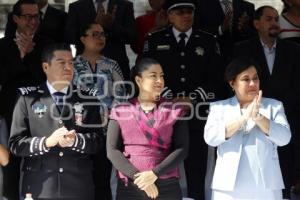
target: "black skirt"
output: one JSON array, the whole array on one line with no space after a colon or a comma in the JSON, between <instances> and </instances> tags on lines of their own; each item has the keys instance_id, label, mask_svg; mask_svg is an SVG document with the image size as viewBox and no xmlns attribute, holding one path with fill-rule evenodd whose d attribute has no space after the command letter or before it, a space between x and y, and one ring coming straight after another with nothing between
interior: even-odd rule
<instances>
[{"instance_id":1,"label":"black skirt","mask_svg":"<svg viewBox=\"0 0 300 200\"><path fill-rule=\"evenodd\" d=\"M181 189L179 184L179 180L176 178L173 178L169 179L158 179L155 183L158 189L159 194L156 200L182 200L182 196ZM133 182L129 180L127 187L125 184L122 180L118 179L117 194L116 200L150 200L152 199L148 197L145 192L139 189Z\"/></svg>"}]
</instances>

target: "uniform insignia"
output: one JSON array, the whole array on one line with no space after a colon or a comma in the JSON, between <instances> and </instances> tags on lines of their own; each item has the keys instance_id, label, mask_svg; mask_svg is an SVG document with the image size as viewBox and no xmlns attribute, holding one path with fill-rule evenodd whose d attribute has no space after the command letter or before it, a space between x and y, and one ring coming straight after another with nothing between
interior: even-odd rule
<instances>
[{"instance_id":1,"label":"uniform insignia","mask_svg":"<svg viewBox=\"0 0 300 200\"><path fill-rule=\"evenodd\" d=\"M87 88L80 88L81 91L85 92L89 95L93 96L97 96L98 90L99 89Z\"/></svg>"},{"instance_id":2,"label":"uniform insignia","mask_svg":"<svg viewBox=\"0 0 300 200\"><path fill-rule=\"evenodd\" d=\"M144 43L143 52L148 52L149 50L149 42L146 40Z\"/></svg>"},{"instance_id":3,"label":"uniform insignia","mask_svg":"<svg viewBox=\"0 0 300 200\"><path fill-rule=\"evenodd\" d=\"M44 90L39 89L38 92L39 93L43 94L44 92Z\"/></svg>"},{"instance_id":4,"label":"uniform insignia","mask_svg":"<svg viewBox=\"0 0 300 200\"><path fill-rule=\"evenodd\" d=\"M170 49L170 45L158 45L157 48L157 50L169 50Z\"/></svg>"},{"instance_id":5,"label":"uniform insignia","mask_svg":"<svg viewBox=\"0 0 300 200\"><path fill-rule=\"evenodd\" d=\"M37 88L39 87L20 87L22 88L18 88L22 95L26 95L39 89Z\"/></svg>"},{"instance_id":6,"label":"uniform insignia","mask_svg":"<svg viewBox=\"0 0 300 200\"><path fill-rule=\"evenodd\" d=\"M203 48L201 47L196 47L195 52L197 55L203 56L204 52L205 52Z\"/></svg>"},{"instance_id":7,"label":"uniform insignia","mask_svg":"<svg viewBox=\"0 0 300 200\"><path fill-rule=\"evenodd\" d=\"M170 34L168 33L164 36L169 37L170 37Z\"/></svg>"},{"instance_id":8,"label":"uniform insignia","mask_svg":"<svg viewBox=\"0 0 300 200\"><path fill-rule=\"evenodd\" d=\"M41 118L42 118L47 111L47 106L41 103L36 103L32 105L32 109L35 115L36 113L40 119Z\"/></svg>"},{"instance_id":9,"label":"uniform insignia","mask_svg":"<svg viewBox=\"0 0 300 200\"><path fill-rule=\"evenodd\" d=\"M79 126L82 125L82 116L83 116L82 114L84 110L83 106L84 105L78 102L76 103L75 103L73 107L75 111L75 124Z\"/></svg>"},{"instance_id":10,"label":"uniform insignia","mask_svg":"<svg viewBox=\"0 0 300 200\"><path fill-rule=\"evenodd\" d=\"M197 34L196 33L195 38L199 38L201 36Z\"/></svg>"}]
</instances>

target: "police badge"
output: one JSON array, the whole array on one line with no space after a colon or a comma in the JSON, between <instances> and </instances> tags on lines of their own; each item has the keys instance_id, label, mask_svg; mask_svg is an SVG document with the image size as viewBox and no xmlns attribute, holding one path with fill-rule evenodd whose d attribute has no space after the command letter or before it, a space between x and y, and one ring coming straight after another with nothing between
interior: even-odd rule
<instances>
[{"instance_id":1,"label":"police badge","mask_svg":"<svg viewBox=\"0 0 300 200\"><path fill-rule=\"evenodd\" d=\"M36 113L40 119L41 118L42 118L47 111L47 106L43 104L39 103L34 103L36 104L32 105L32 109L35 115Z\"/></svg>"},{"instance_id":2,"label":"police badge","mask_svg":"<svg viewBox=\"0 0 300 200\"><path fill-rule=\"evenodd\" d=\"M76 103L75 103L73 107L75 111L75 124L79 126L83 125L82 124L82 119L83 121L82 116L83 116L82 114L84 109L82 104L78 102Z\"/></svg>"},{"instance_id":3,"label":"police badge","mask_svg":"<svg viewBox=\"0 0 300 200\"><path fill-rule=\"evenodd\" d=\"M204 53L204 49L201 47L196 47L195 52L197 55L203 56Z\"/></svg>"}]
</instances>

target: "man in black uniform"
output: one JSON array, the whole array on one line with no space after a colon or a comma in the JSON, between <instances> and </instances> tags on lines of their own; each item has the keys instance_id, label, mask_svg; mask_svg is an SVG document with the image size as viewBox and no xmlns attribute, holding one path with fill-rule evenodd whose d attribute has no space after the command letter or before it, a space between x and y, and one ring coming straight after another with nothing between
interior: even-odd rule
<instances>
[{"instance_id":1,"label":"man in black uniform","mask_svg":"<svg viewBox=\"0 0 300 200\"><path fill-rule=\"evenodd\" d=\"M189 123L190 145L189 155L185 162L188 190L189 197L199 200L204 200L204 182L206 170L207 150L207 146L203 139L203 132L205 121L200 119L207 117L208 102L216 99L222 95L223 91L223 70L220 64L220 59L218 47L214 36L208 33L198 30L192 29L195 6L191 0L167 0L163 8L167 10L168 16L171 26L155 32L149 33L144 44L144 50L143 57L150 57L158 60L163 68L166 86L165 96L170 98L179 97L188 97L192 100L194 107L191 113L193 116Z\"/></svg>"},{"instance_id":2,"label":"man in black uniform","mask_svg":"<svg viewBox=\"0 0 300 200\"><path fill-rule=\"evenodd\" d=\"M14 109L10 140L10 150L14 155L22 157L23 163L21 168L23 177L22 182L21 196L25 196L26 193L32 193L33 199L78 200L90 200L94 199L93 165L92 155L98 152L101 144L101 135L99 107L96 102L92 102L91 96L85 95L87 93L96 95L95 91L84 91L72 89L70 85L73 75L73 58L69 47L62 44L55 44L47 48L44 52L42 57L43 63L43 69L47 77L47 82L36 88L32 87L20 88L21 94Z\"/></svg>"}]
</instances>

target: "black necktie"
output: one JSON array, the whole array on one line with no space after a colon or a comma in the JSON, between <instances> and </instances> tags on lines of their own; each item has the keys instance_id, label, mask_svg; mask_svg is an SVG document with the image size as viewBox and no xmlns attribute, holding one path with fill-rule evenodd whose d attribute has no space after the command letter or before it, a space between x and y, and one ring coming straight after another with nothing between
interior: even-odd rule
<instances>
[{"instance_id":1,"label":"black necktie","mask_svg":"<svg viewBox=\"0 0 300 200\"><path fill-rule=\"evenodd\" d=\"M39 11L39 16L40 24L42 22L44 15L45 14L41 11Z\"/></svg>"},{"instance_id":2,"label":"black necktie","mask_svg":"<svg viewBox=\"0 0 300 200\"><path fill-rule=\"evenodd\" d=\"M64 98L65 94L61 92L57 92L53 93L55 101L56 104L60 111L62 111L64 103Z\"/></svg>"},{"instance_id":3,"label":"black necktie","mask_svg":"<svg viewBox=\"0 0 300 200\"><path fill-rule=\"evenodd\" d=\"M184 33L180 33L179 35L180 39L178 43L179 48L182 50L185 48L185 38L188 36Z\"/></svg>"}]
</instances>

